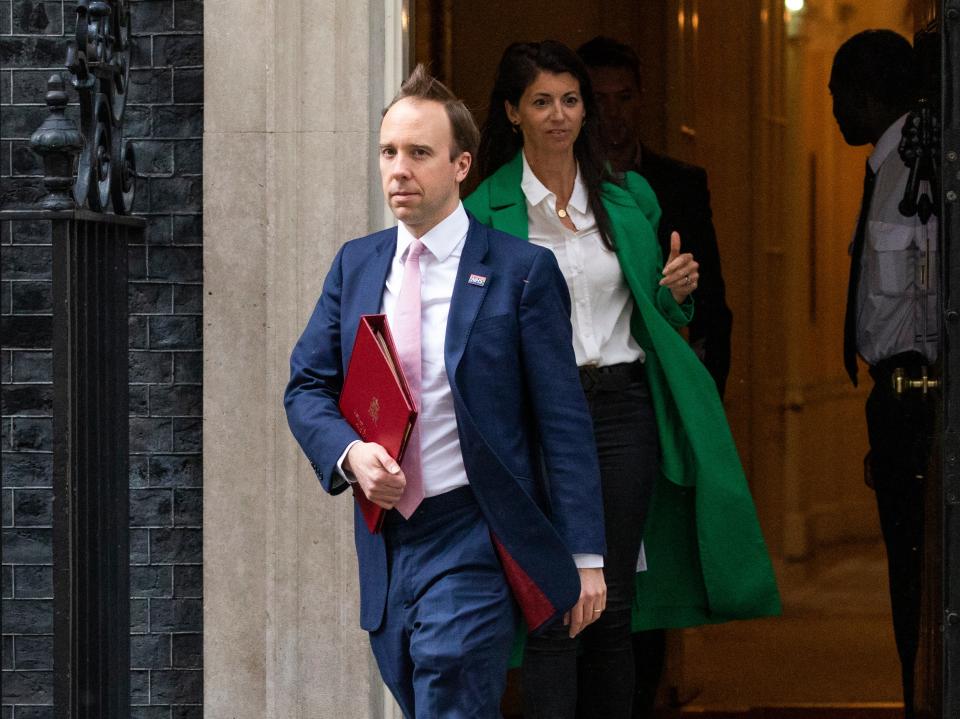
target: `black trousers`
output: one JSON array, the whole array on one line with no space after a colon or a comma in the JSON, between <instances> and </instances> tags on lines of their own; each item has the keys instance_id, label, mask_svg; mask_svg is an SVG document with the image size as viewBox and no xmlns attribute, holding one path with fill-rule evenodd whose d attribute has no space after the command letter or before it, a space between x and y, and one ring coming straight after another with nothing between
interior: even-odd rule
<instances>
[{"instance_id":1,"label":"black trousers","mask_svg":"<svg viewBox=\"0 0 960 719\"><path fill-rule=\"evenodd\" d=\"M919 641L922 591L921 574L923 555L925 477L928 467L935 416L935 403L932 397L924 397L919 391L909 390L899 397L893 391L891 379L893 370L902 366L910 377L916 377L925 361L919 353L904 353L878 363L870 371L875 383L866 403L866 413L870 450L866 463L867 479L875 491L882 533L887 552L889 588L895 639L900 660L906 719L913 717L914 673Z\"/></svg>"},{"instance_id":2,"label":"black trousers","mask_svg":"<svg viewBox=\"0 0 960 719\"><path fill-rule=\"evenodd\" d=\"M605 516L607 551L604 562L604 576L607 587L607 606L601 617L572 640L561 622L537 636L529 636L522 671L524 719L630 719L634 690L634 667L631 637L631 616L637 560L645 521L658 471L659 445L654 416L640 364L635 374L623 382L584 383L592 415L600 464Z\"/></svg>"}]
</instances>

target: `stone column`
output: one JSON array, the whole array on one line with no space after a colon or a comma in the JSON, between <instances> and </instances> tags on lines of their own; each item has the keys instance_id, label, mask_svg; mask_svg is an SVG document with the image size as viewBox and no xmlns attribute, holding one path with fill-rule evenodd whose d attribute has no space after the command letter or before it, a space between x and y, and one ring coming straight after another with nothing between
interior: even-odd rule
<instances>
[{"instance_id":1,"label":"stone column","mask_svg":"<svg viewBox=\"0 0 960 719\"><path fill-rule=\"evenodd\" d=\"M384 0L205 0L204 225L204 654L205 716L209 719L352 718L384 716L383 690L358 621L358 586L350 499L326 497L288 432L282 406L289 352L312 309L335 251L344 241L383 224L374 148L384 93Z\"/></svg>"}]
</instances>

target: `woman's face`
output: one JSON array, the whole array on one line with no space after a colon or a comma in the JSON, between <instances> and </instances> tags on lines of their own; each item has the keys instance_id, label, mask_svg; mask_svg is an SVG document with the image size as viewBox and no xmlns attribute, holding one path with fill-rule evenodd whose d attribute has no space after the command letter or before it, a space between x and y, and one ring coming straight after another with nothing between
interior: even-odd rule
<instances>
[{"instance_id":1,"label":"woman's face","mask_svg":"<svg viewBox=\"0 0 960 719\"><path fill-rule=\"evenodd\" d=\"M569 73L555 73L541 71L534 80L525 90L517 106L505 103L506 112L509 120L523 132L525 150L529 153L550 155L572 153L572 148L584 123L585 111L579 82L575 76Z\"/></svg>"}]
</instances>

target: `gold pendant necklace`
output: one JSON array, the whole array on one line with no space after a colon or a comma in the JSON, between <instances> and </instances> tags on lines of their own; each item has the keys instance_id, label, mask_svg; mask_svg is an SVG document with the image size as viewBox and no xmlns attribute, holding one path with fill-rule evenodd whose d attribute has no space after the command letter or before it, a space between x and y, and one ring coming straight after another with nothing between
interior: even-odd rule
<instances>
[{"instance_id":1,"label":"gold pendant necklace","mask_svg":"<svg viewBox=\"0 0 960 719\"><path fill-rule=\"evenodd\" d=\"M566 209L562 208L557 208L556 212L558 216L562 219L566 218L568 215Z\"/></svg>"}]
</instances>

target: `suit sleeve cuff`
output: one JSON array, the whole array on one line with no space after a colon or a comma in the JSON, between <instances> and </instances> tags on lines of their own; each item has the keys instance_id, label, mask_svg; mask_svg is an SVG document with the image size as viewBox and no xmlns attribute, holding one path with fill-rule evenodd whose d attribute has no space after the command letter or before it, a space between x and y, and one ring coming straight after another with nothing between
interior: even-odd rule
<instances>
[{"instance_id":1,"label":"suit sleeve cuff","mask_svg":"<svg viewBox=\"0 0 960 719\"><path fill-rule=\"evenodd\" d=\"M578 569L593 568L603 568L604 564L603 556L598 554L591 554L581 553L581 554L572 554L575 565Z\"/></svg>"}]
</instances>

